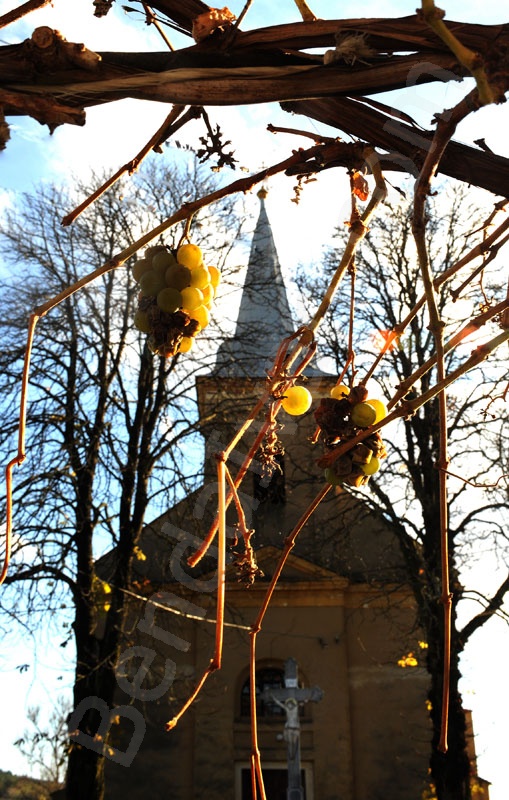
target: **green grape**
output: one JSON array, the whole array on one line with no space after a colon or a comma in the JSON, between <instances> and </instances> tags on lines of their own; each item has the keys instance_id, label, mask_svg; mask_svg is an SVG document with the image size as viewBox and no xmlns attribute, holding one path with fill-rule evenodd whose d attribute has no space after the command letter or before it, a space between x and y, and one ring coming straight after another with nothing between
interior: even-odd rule
<instances>
[{"instance_id":1,"label":"green grape","mask_svg":"<svg viewBox=\"0 0 509 800\"><path fill-rule=\"evenodd\" d=\"M282 405L283 409L290 415L300 415L309 410L312 402L312 397L310 392L303 386L293 386L286 390Z\"/></svg>"},{"instance_id":2,"label":"green grape","mask_svg":"<svg viewBox=\"0 0 509 800\"><path fill-rule=\"evenodd\" d=\"M177 261L187 267L192 269L201 265L203 261L203 255L201 250L197 245L191 244L184 244L179 247L177 251Z\"/></svg>"},{"instance_id":3,"label":"green grape","mask_svg":"<svg viewBox=\"0 0 509 800\"><path fill-rule=\"evenodd\" d=\"M211 277L209 271L205 266L202 265L191 269L191 286L200 289L202 289L210 283Z\"/></svg>"},{"instance_id":4,"label":"green grape","mask_svg":"<svg viewBox=\"0 0 509 800\"><path fill-rule=\"evenodd\" d=\"M383 420L387 415L387 408L383 402L377 399L367 399L366 402L374 408L376 415L374 422L374 424L379 422Z\"/></svg>"},{"instance_id":5,"label":"green grape","mask_svg":"<svg viewBox=\"0 0 509 800\"><path fill-rule=\"evenodd\" d=\"M173 288L165 287L157 295L157 304L160 309L168 313L173 313L179 309L182 305L182 296L180 292Z\"/></svg>"},{"instance_id":6,"label":"green grape","mask_svg":"<svg viewBox=\"0 0 509 800\"><path fill-rule=\"evenodd\" d=\"M176 265L177 263L172 253L165 250L156 253L152 258L152 267L157 274L165 275L167 269L171 267Z\"/></svg>"},{"instance_id":7,"label":"green grape","mask_svg":"<svg viewBox=\"0 0 509 800\"><path fill-rule=\"evenodd\" d=\"M210 274L210 281L213 287L217 288L221 280L221 274L218 268L214 266L208 266L208 270Z\"/></svg>"},{"instance_id":8,"label":"green grape","mask_svg":"<svg viewBox=\"0 0 509 800\"><path fill-rule=\"evenodd\" d=\"M138 260L137 260L133 266L132 271L133 276L137 282L140 282L142 275L151 270L151 264L147 259L143 258Z\"/></svg>"},{"instance_id":9,"label":"green grape","mask_svg":"<svg viewBox=\"0 0 509 800\"><path fill-rule=\"evenodd\" d=\"M193 311L203 304L203 295L200 289L191 286L183 289L181 293L182 297L182 308L189 312Z\"/></svg>"},{"instance_id":10,"label":"green grape","mask_svg":"<svg viewBox=\"0 0 509 800\"><path fill-rule=\"evenodd\" d=\"M349 387L343 384L339 384L330 390L330 396L335 399L339 400L344 399L345 396L349 395L350 391Z\"/></svg>"},{"instance_id":11,"label":"green grape","mask_svg":"<svg viewBox=\"0 0 509 800\"><path fill-rule=\"evenodd\" d=\"M199 323L201 329L205 328L209 324L210 320L210 315L208 309L204 305L200 305L199 307L190 312L189 316L194 319Z\"/></svg>"},{"instance_id":12,"label":"green grape","mask_svg":"<svg viewBox=\"0 0 509 800\"><path fill-rule=\"evenodd\" d=\"M135 313L133 321L134 326L140 331L144 333L150 333L151 329L147 313L138 309Z\"/></svg>"},{"instance_id":13,"label":"green grape","mask_svg":"<svg viewBox=\"0 0 509 800\"><path fill-rule=\"evenodd\" d=\"M152 270L144 273L140 280L140 286L142 293L146 296L156 296L165 286L164 278L162 276L158 275Z\"/></svg>"},{"instance_id":14,"label":"green grape","mask_svg":"<svg viewBox=\"0 0 509 800\"><path fill-rule=\"evenodd\" d=\"M356 426L365 428L371 426L374 422L376 418L376 412L374 408L366 402L362 402L353 406L351 413L351 420Z\"/></svg>"},{"instance_id":15,"label":"green grape","mask_svg":"<svg viewBox=\"0 0 509 800\"><path fill-rule=\"evenodd\" d=\"M153 258L155 254L161 251L166 251L166 247L160 243L159 245L155 245L148 247L145 251L144 258L149 261Z\"/></svg>"},{"instance_id":16,"label":"green grape","mask_svg":"<svg viewBox=\"0 0 509 800\"><path fill-rule=\"evenodd\" d=\"M341 484L342 480L334 471L333 469L329 467L324 471L324 477L326 482L333 485L337 485Z\"/></svg>"},{"instance_id":17,"label":"green grape","mask_svg":"<svg viewBox=\"0 0 509 800\"><path fill-rule=\"evenodd\" d=\"M364 474L369 476L374 474L379 471L380 467L380 461L377 457L373 456L370 461L366 464L361 464L361 468Z\"/></svg>"},{"instance_id":18,"label":"green grape","mask_svg":"<svg viewBox=\"0 0 509 800\"><path fill-rule=\"evenodd\" d=\"M190 286L191 282L191 271L185 266L177 264L177 265L169 267L165 274L165 281L167 286L174 288L180 291L185 288Z\"/></svg>"},{"instance_id":19,"label":"green grape","mask_svg":"<svg viewBox=\"0 0 509 800\"><path fill-rule=\"evenodd\" d=\"M186 353L190 351L193 347L194 341L192 337L186 337L184 336L181 341L178 348L178 352Z\"/></svg>"}]
</instances>

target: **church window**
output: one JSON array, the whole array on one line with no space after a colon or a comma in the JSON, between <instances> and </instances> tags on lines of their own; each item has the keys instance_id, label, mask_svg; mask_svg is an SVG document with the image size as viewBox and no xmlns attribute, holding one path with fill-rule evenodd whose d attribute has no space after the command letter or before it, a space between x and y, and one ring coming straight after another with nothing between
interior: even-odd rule
<instances>
[{"instance_id":1,"label":"church window","mask_svg":"<svg viewBox=\"0 0 509 800\"><path fill-rule=\"evenodd\" d=\"M286 499L285 480L285 471L284 456L281 452L273 456L276 463L275 469L270 477L264 476L257 473L254 474L254 484L253 488L254 494L254 498L260 502L267 501L274 504L284 504Z\"/></svg>"},{"instance_id":2,"label":"church window","mask_svg":"<svg viewBox=\"0 0 509 800\"><path fill-rule=\"evenodd\" d=\"M267 718L284 716L284 710L274 702L261 699L262 694L265 689L272 690L279 689L284 686L284 672L283 668L271 667L266 667L256 670L256 705L258 717L263 717ZM250 716L250 682L248 677L242 685L240 703L241 716Z\"/></svg>"}]
</instances>

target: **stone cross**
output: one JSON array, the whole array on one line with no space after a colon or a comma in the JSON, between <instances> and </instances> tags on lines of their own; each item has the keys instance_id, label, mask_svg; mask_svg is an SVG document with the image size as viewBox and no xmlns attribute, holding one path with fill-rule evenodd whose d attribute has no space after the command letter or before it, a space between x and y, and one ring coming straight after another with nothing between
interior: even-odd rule
<instances>
[{"instance_id":1,"label":"stone cross","mask_svg":"<svg viewBox=\"0 0 509 800\"><path fill-rule=\"evenodd\" d=\"M287 743L288 781L287 800L305 800L301 780L300 749L300 733L299 706L309 701L318 702L323 698L323 690L316 686L308 689L298 687L298 666L296 660L289 657L285 662L284 687L277 689L265 689L262 694L261 699L266 702L271 700L283 709L287 715L283 735L284 739Z\"/></svg>"}]
</instances>

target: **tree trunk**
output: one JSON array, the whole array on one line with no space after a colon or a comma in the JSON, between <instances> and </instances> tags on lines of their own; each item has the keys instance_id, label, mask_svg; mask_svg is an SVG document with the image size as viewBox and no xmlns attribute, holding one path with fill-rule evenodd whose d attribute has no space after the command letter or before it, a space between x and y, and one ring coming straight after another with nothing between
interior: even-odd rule
<instances>
[{"instance_id":1,"label":"tree trunk","mask_svg":"<svg viewBox=\"0 0 509 800\"><path fill-rule=\"evenodd\" d=\"M105 758L103 754L103 747L108 745L108 735L111 722L110 713L114 706L114 698L116 683L115 668L119 637L119 630L112 625L101 641L94 634L78 639L76 679L74 689L74 706L76 717L71 727L81 732L78 741L72 742L66 779L66 800L103 800L105 791ZM85 745L78 742L85 735ZM84 712L78 711L83 702Z\"/></svg>"},{"instance_id":2,"label":"tree trunk","mask_svg":"<svg viewBox=\"0 0 509 800\"><path fill-rule=\"evenodd\" d=\"M440 534L439 493L439 478L436 466L439 452L438 431L438 405L434 400L424 408L422 418L417 416L410 422L418 446L419 458L415 466L414 484L418 493L423 515L424 533L422 549L423 571L426 577L426 589L415 598L421 603L419 610L420 624L426 633L428 647L427 654L427 668L430 675L430 713L433 729L430 763L431 777L435 787L437 800L470 800L470 765L466 736L466 718L459 689L460 672L459 662L462 646L456 631L456 609L460 588L454 561L454 543L449 536L449 561L450 589L453 593L451 616L451 654L447 752L443 753L438 750L441 734L443 691L444 638L444 609L441 597L443 591Z\"/></svg>"},{"instance_id":3,"label":"tree trunk","mask_svg":"<svg viewBox=\"0 0 509 800\"><path fill-rule=\"evenodd\" d=\"M105 760L103 756L91 750L76 744L72 748L69 755L66 783L66 800L103 800L105 789L105 779L104 772Z\"/></svg>"},{"instance_id":4,"label":"tree trunk","mask_svg":"<svg viewBox=\"0 0 509 800\"><path fill-rule=\"evenodd\" d=\"M467 722L458 685L460 679L458 647L453 644L451 657L448 748L446 753L439 752L438 747L440 735L443 679L442 673L443 653L443 642L440 637L434 644L429 640L428 661L428 668L431 674L431 684L429 696L433 726L432 752L430 761L431 775L436 791L437 800L471 800L470 781L471 766L467 746ZM442 625L434 627L441 631ZM437 609L439 614L442 609Z\"/></svg>"}]
</instances>

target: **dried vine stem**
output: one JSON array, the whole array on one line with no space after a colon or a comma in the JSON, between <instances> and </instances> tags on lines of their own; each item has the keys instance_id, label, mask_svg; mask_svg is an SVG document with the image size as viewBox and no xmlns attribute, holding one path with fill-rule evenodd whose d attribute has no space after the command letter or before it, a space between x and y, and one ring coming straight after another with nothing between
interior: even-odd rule
<instances>
[{"instance_id":1,"label":"dried vine stem","mask_svg":"<svg viewBox=\"0 0 509 800\"><path fill-rule=\"evenodd\" d=\"M0 28L4 27L19 19L33 11L41 8L49 4L53 0L28 0L28 1L0 17Z\"/></svg>"},{"instance_id":2,"label":"dried vine stem","mask_svg":"<svg viewBox=\"0 0 509 800\"><path fill-rule=\"evenodd\" d=\"M142 4L145 12L147 24L149 25L152 24L156 29L170 51L175 51L175 48L170 41L166 35L159 22L156 15L153 10L149 7L147 3L143 2Z\"/></svg>"},{"instance_id":3,"label":"dried vine stem","mask_svg":"<svg viewBox=\"0 0 509 800\"><path fill-rule=\"evenodd\" d=\"M455 130L458 123L468 115L479 104L477 92L468 94L469 102L465 98L453 110L438 117L437 129L431 146L415 185L412 229L417 251L417 256L425 293L430 323L429 328L433 336L435 345L437 376L438 383L444 383L446 377L444 343L444 323L440 316L426 242L426 200L431 191L431 181L436 172L443 153ZM450 690L451 634L452 624L452 596L450 585L448 535L447 471L449 465L447 423L447 400L445 385L438 393L439 427L439 453L438 458L439 480L439 505L442 588L441 600L444 611L443 671L442 709L440 735L437 747L439 751L445 753L448 746L448 713ZM423 5L434 6L433 0L423 0Z\"/></svg>"},{"instance_id":4,"label":"dried vine stem","mask_svg":"<svg viewBox=\"0 0 509 800\"><path fill-rule=\"evenodd\" d=\"M283 380L283 373L286 367L285 362L290 344L294 340L298 340L298 346L302 349L300 342L303 338L304 328L299 328L295 333L285 339L280 346L275 358L275 364L269 374L265 391L256 403L244 422L228 445L224 453L228 456L261 412L273 394L275 387L279 386L282 391L289 387L302 372L311 360L314 354L316 347L313 340L309 343L306 355L294 370L291 376ZM274 403L267 413L264 421L256 437L236 475L234 483L235 491L239 487L249 468L269 428L272 424L281 406L281 400ZM213 541L218 529L218 521L216 517L201 545L188 559L188 564L192 567L196 566L206 553ZM225 500L228 508L234 494L230 492Z\"/></svg>"},{"instance_id":5,"label":"dried vine stem","mask_svg":"<svg viewBox=\"0 0 509 800\"><path fill-rule=\"evenodd\" d=\"M505 312L509 307L509 300L507 298L486 311L472 318L455 334L444 344L444 354L448 354L456 347L465 341L468 336L477 331L490 320ZM397 391L388 404L388 408L394 407L408 392L414 384L436 364L436 355L433 355L408 378L399 385Z\"/></svg>"},{"instance_id":6,"label":"dried vine stem","mask_svg":"<svg viewBox=\"0 0 509 800\"><path fill-rule=\"evenodd\" d=\"M6 466L6 524L4 560L0 576L0 586L4 581L9 567L12 544L12 472L15 466L21 465L26 457L25 450L26 418L28 395L28 381L34 330L38 320L38 315L32 314L29 320L26 351L22 378L20 408L20 421L18 431L18 453Z\"/></svg>"},{"instance_id":7,"label":"dried vine stem","mask_svg":"<svg viewBox=\"0 0 509 800\"><path fill-rule=\"evenodd\" d=\"M338 140L336 138L324 136L315 132L292 128L277 126L272 125L270 122L267 126L267 131L274 133L285 133L302 136L310 139L318 143L331 143Z\"/></svg>"},{"instance_id":8,"label":"dried vine stem","mask_svg":"<svg viewBox=\"0 0 509 800\"><path fill-rule=\"evenodd\" d=\"M127 172L130 176L134 173L151 150L157 150L166 139L190 120L194 119L200 115L199 109L193 107L184 114L184 106L174 105L161 127L154 134L134 158L122 167L84 201L61 220L63 226L68 226L85 210L90 206L120 179ZM180 116L179 124L175 123Z\"/></svg>"},{"instance_id":9,"label":"dried vine stem","mask_svg":"<svg viewBox=\"0 0 509 800\"><path fill-rule=\"evenodd\" d=\"M509 227L509 218L502 222L498 228L481 242L476 245L458 261L433 280L433 288L437 290L456 275L461 269L476 258L485 256L488 252L487 258L483 261L482 268L490 261L493 260L502 246L507 243L509 237L505 237L501 242L495 242ZM427 301L424 293L404 319L389 332L382 348L361 383L365 385L375 372L380 362L405 330ZM459 289L451 293L454 298L458 299L460 292L464 290L466 286L479 272L477 267L468 279L464 281ZM500 209L496 209L484 224L485 228L490 223L493 216ZM394 399L389 403L391 407L398 401ZM410 381L414 382L414 375L404 382ZM398 393L398 400L402 396Z\"/></svg>"},{"instance_id":10,"label":"dried vine stem","mask_svg":"<svg viewBox=\"0 0 509 800\"><path fill-rule=\"evenodd\" d=\"M478 267L474 269L470 275L463 281L459 287L451 291L451 296L454 302L456 301L464 290L486 267L497 255L499 250L509 241L509 233L496 245L492 247L489 253Z\"/></svg>"},{"instance_id":11,"label":"dried vine stem","mask_svg":"<svg viewBox=\"0 0 509 800\"><path fill-rule=\"evenodd\" d=\"M14 467L22 464L26 458L25 444L26 419L31 352L37 323L40 319L66 299L104 274L121 266L141 248L148 244L155 238L177 223L188 219L200 209L236 192L247 192L255 185L299 162L304 157L314 156L322 149L318 146L305 151L294 153L291 157L259 172L254 175L234 182L182 207L162 223L140 238L113 258L34 310L29 320L21 389L18 443L17 455L8 463L5 471L6 481L6 504L7 508L5 540L6 544L2 569L0 573L0 586L5 579L10 560L12 537L12 474Z\"/></svg>"},{"instance_id":12,"label":"dried vine stem","mask_svg":"<svg viewBox=\"0 0 509 800\"><path fill-rule=\"evenodd\" d=\"M256 659L256 638L262 627L262 623L272 598L277 583L299 533L321 502L332 488L331 484L325 484L304 512L291 532L286 538L282 552L271 579L257 616L251 628L250 695L255 701L251 706L252 746L251 762L256 771L256 776L261 775L260 755L257 737L256 712L256 671L255 667Z\"/></svg>"},{"instance_id":13,"label":"dried vine stem","mask_svg":"<svg viewBox=\"0 0 509 800\"><path fill-rule=\"evenodd\" d=\"M216 621L214 654L209 664L204 671L194 690L180 710L171 720L166 723L166 730L170 731L175 727L182 716L192 704L200 692L208 676L221 667L223 642L224 620L225 585L226 549L226 539L225 470L226 470L224 453L216 453L217 465L218 495L218 514L219 534L217 567L218 581L216 603Z\"/></svg>"},{"instance_id":14,"label":"dried vine stem","mask_svg":"<svg viewBox=\"0 0 509 800\"><path fill-rule=\"evenodd\" d=\"M314 13L312 12L307 3L306 0L294 0L295 3L301 15L303 22L314 22L318 19Z\"/></svg>"},{"instance_id":15,"label":"dried vine stem","mask_svg":"<svg viewBox=\"0 0 509 800\"><path fill-rule=\"evenodd\" d=\"M364 237L367 231L367 226L379 204L384 201L387 194L387 189L382 173L378 157L374 149L366 146L363 151L365 161L369 165L375 179L375 187L368 205L362 214L358 213L355 203L353 205L353 211L350 223L350 235L342 257L320 304L308 327L311 331L315 332L331 304L333 298L344 275L349 267L359 243Z\"/></svg>"},{"instance_id":16,"label":"dried vine stem","mask_svg":"<svg viewBox=\"0 0 509 800\"><path fill-rule=\"evenodd\" d=\"M295 376L289 381L284 377L305 346L310 347L310 339L323 318L344 275L351 265L356 248L367 230L366 224L379 204L386 197L386 187L375 152L370 148L367 154L376 182L375 190L368 206L361 216L358 212L353 193L352 200L351 233L342 258L322 301L309 326L284 340L277 355L274 368L268 378L268 388L221 456L225 460L238 441L245 433L259 413L269 394L276 386L281 395L293 381ZM261 800L265 800L265 796L257 735L256 708L256 639L275 587L298 534L311 515L332 487L327 483L306 510L293 530L285 541L285 545L252 631L250 661L252 742L251 763L251 781L253 797L258 799L258 787L261 794ZM237 498L236 490L246 473L269 426L275 418L281 405L277 400L266 416L265 422L238 473L229 495L225 500L225 506L232 498ZM218 523L214 522L202 545L188 560L189 565L195 565L207 551L216 533L221 536ZM192 696L175 720L180 717L196 697L207 675L207 670ZM308 358L301 362L295 374L301 373ZM292 339L298 339L295 348L288 353Z\"/></svg>"},{"instance_id":17,"label":"dried vine stem","mask_svg":"<svg viewBox=\"0 0 509 800\"><path fill-rule=\"evenodd\" d=\"M251 731L251 754L250 759L252 796L253 800L257 800L258 796L258 787L260 790L260 800L266 800L265 790L261 764L261 757L258 740L258 724L256 702L256 635L251 628L250 635L250 658L249 662L250 666L249 670L250 684L250 709Z\"/></svg>"},{"instance_id":18,"label":"dried vine stem","mask_svg":"<svg viewBox=\"0 0 509 800\"><path fill-rule=\"evenodd\" d=\"M372 170L376 183L370 202L361 216L352 200L352 217L350 223L350 235L341 259L322 300L309 325L284 341L280 349L272 375L273 380L280 383L283 372L289 370L304 348L309 346L320 323L324 317L341 282L350 265L356 250L367 230L367 224L378 206L385 198L387 189L374 148L364 147L366 161ZM244 423L230 442L225 452L227 457L260 413L272 391L273 383L269 387L255 405ZM270 423L266 420L235 479L235 485L237 489L246 474ZM217 531L217 523L215 520L202 544L188 559L189 566L195 566L205 554L210 546ZM299 334L296 346L290 354L286 355L289 342ZM305 366L301 364L298 370L294 372L293 379L301 373ZM274 416L278 413L280 405L273 409ZM227 496L227 504L231 503L232 495ZM284 359L281 356L282 347L284 351Z\"/></svg>"},{"instance_id":19,"label":"dried vine stem","mask_svg":"<svg viewBox=\"0 0 509 800\"><path fill-rule=\"evenodd\" d=\"M436 397L449 386L485 360L499 347L509 340L509 327L488 341L477 347L463 363L454 370L446 375L444 379L431 387L425 392L410 400L404 400L381 421L368 428L362 430L349 440L337 446L320 459L323 466L331 466L339 458L359 443L399 418L412 416L417 410ZM393 405L392 401L388 405Z\"/></svg>"},{"instance_id":20,"label":"dried vine stem","mask_svg":"<svg viewBox=\"0 0 509 800\"><path fill-rule=\"evenodd\" d=\"M252 4L253 0L246 0L245 4L241 12L233 24L232 29L237 30L244 18Z\"/></svg>"},{"instance_id":21,"label":"dried vine stem","mask_svg":"<svg viewBox=\"0 0 509 800\"><path fill-rule=\"evenodd\" d=\"M187 561L193 567L205 555L217 532L221 549L225 548L226 533L223 522L226 508L233 498L238 503L237 491L269 427L273 422L280 408L281 400L276 398L233 483L229 475L230 491L226 497L225 474L227 458L237 443L244 435L261 411L269 397L277 391L279 398L303 370L315 353L314 332L325 314L341 280L352 261L355 250L367 229L365 224L386 194L385 183L374 151L370 148L367 154L376 180L376 185L371 201L362 216L357 213L356 202L352 200L351 234L340 263L324 297L308 328L300 329L282 342L275 360L274 368L269 375L266 389L241 427L224 451L217 456L222 466L222 473L218 477L219 508L217 517L200 547ZM299 532L331 487L326 484L305 512L285 542L285 546L260 612L253 628L250 666L251 698L256 698L255 685L256 665L255 640L278 579ZM261 793L261 800L265 800L265 795L257 737L256 714L256 700L251 708L252 726L251 778L253 797L258 798L257 786ZM201 677L191 695L178 713L167 724L167 730L171 730L197 697L209 674L220 667L219 647L216 634L216 650L213 658ZM218 607L216 617L221 627L224 616L224 570L218 566L219 580L222 584L222 590L218 589L223 607L221 614ZM291 378L287 377L290 369L305 347L308 353L295 369ZM291 351L290 346L293 341L297 342Z\"/></svg>"},{"instance_id":22,"label":"dried vine stem","mask_svg":"<svg viewBox=\"0 0 509 800\"><path fill-rule=\"evenodd\" d=\"M487 76L483 59L479 54L464 46L444 23L443 19L445 12L435 6L434 0L422 0L422 7L421 16L432 29L448 47L458 60L472 75L476 81L480 105L485 105L495 102L501 102L500 93L491 85Z\"/></svg>"}]
</instances>

